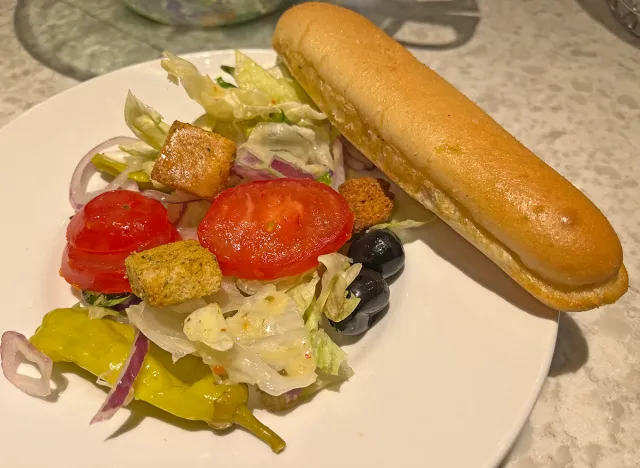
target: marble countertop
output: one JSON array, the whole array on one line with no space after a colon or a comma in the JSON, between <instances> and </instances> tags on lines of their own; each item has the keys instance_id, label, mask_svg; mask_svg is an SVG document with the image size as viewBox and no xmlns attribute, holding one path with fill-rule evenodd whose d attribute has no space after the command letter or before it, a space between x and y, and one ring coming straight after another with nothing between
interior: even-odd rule
<instances>
[{"instance_id":1,"label":"marble countertop","mask_svg":"<svg viewBox=\"0 0 640 468\"><path fill-rule=\"evenodd\" d=\"M554 361L537 405L502 468L583 467L616 468L637 467L640 459L640 142L640 41L625 32L611 17L604 0L452 0L448 2L425 2L419 12L413 5L391 11L379 0L368 15L398 39L415 46L415 54L473 99L518 138L592 198L610 220L620 236L631 281L629 292L616 304L590 312L562 315ZM211 31L178 30L135 17L118 0L5 0L0 3L0 126L39 102L90 77L132 63L158 57L164 47L179 53L223 47L267 47L277 13L250 25ZM352 6L364 7L366 1L351 1Z\"/></svg>"}]
</instances>

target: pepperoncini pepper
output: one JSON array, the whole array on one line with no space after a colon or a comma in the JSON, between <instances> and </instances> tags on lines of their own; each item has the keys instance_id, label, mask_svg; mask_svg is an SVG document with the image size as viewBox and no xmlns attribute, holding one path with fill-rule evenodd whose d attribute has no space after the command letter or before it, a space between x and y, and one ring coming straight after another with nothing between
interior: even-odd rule
<instances>
[{"instance_id":1,"label":"pepperoncini pepper","mask_svg":"<svg viewBox=\"0 0 640 468\"><path fill-rule=\"evenodd\" d=\"M116 176L127 168L127 164L122 162L116 161L107 157L103 154L99 153L92 157L91 162L100 171L115 177ZM154 188L146 171L142 170L138 170L130 173L128 177L131 180L136 182L144 189L150 189Z\"/></svg>"},{"instance_id":2,"label":"pepperoncini pepper","mask_svg":"<svg viewBox=\"0 0 640 468\"><path fill-rule=\"evenodd\" d=\"M243 384L228 385L215 383L212 371L196 356L188 355L173 364L170 354L151 343L143 365L134 383L134 397L157 407L181 418L206 422L215 429L223 429L235 424L242 426L264 441L277 453L284 449L285 443L277 434L257 420L246 405L248 398L247 386ZM121 367L126 360L134 338L134 330L132 326L107 319L89 319L83 308L54 309L44 317L42 323L30 340L33 345L56 362L71 362L114 385L117 380Z\"/></svg>"}]
</instances>

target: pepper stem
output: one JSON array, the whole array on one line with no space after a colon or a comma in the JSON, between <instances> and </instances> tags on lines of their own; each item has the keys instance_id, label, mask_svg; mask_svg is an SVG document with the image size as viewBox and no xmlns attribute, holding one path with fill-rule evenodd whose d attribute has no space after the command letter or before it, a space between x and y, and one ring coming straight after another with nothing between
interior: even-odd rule
<instances>
[{"instance_id":1,"label":"pepper stem","mask_svg":"<svg viewBox=\"0 0 640 468\"><path fill-rule=\"evenodd\" d=\"M245 428L270 446L274 453L280 453L286 446L285 441L268 427L259 421L245 405L240 405L237 408L233 418L233 422Z\"/></svg>"}]
</instances>

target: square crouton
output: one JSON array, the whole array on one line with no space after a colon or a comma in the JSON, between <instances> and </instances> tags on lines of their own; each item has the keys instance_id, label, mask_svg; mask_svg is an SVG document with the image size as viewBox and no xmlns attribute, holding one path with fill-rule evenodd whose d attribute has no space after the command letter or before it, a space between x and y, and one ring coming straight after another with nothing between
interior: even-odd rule
<instances>
[{"instance_id":1,"label":"square crouton","mask_svg":"<svg viewBox=\"0 0 640 468\"><path fill-rule=\"evenodd\" d=\"M128 277L133 293L141 298L152 306L163 306L175 304L213 294L219 290L222 278L222 274L216 259L212 253L203 247L195 240L189 240L171 243L133 254L126 258L125 264Z\"/></svg>"},{"instance_id":2,"label":"square crouton","mask_svg":"<svg viewBox=\"0 0 640 468\"><path fill-rule=\"evenodd\" d=\"M236 146L233 142L217 134L186 123L175 121L170 129L163 147L151 173L151 178L168 186L206 198L214 197L224 188L234 161Z\"/></svg>"},{"instance_id":3,"label":"square crouton","mask_svg":"<svg viewBox=\"0 0 640 468\"><path fill-rule=\"evenodd\" d=\"M344 197L355 216L353 232L357 233L377 224L383 223L390 218L394 206L393 195L389 190L391 185L385 180L368 177L351 179L344 182L339 188L339 193Z\"/></svg>"}]
</instances>

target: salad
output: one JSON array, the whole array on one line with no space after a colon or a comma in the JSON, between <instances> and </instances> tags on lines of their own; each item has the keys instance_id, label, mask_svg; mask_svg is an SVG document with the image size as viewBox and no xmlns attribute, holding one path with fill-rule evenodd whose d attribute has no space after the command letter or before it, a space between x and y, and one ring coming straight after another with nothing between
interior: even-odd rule
<instances>
[{"instance_id":1,"label":"salad","mask_svg":"<svg viewBox=\"0 0 640 468\"><path fill-rule=\"evenodd\" d=\"M300 404L328 386L337 385L355 375L345 352L336 342L336 336L364 334L388 307L390 295L387 279L401 273L405 257L402 243L392 229L419 226L420 221L391 221L394 199L389 183L366 173L375 168L357 149L339 135L281 63L267 70L237 51L235 67L221 67L224 75L214 79L200 73L192 63L166 52L160 65L205 112L193 122L166 122L163 116L129 92L125 103L124 118L135 137L118 136L96 146L81 158L70 180L69 201L75 212L68 224L59 273L79 297L75 305L50 311L30 339L15 331L4 332L1 343L2 369L7 379L25 393L42 398L53 393L50 382L54 362L71 362L95 375L98 383L111 389L90 423L105 421L135 398L185 419L205 422L216 430L240 425L268 444L276 454L285 448L284 441L255 417L249 408L249 394L256 391L264 408L278 412ZM36 364L42 376L37 380L17 371L22 357ZM91 189L98 175L110 181L97 189Z\"/></svg>"}]
</instances>

